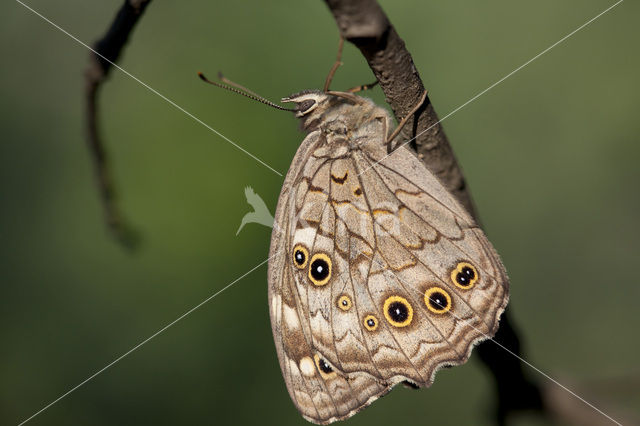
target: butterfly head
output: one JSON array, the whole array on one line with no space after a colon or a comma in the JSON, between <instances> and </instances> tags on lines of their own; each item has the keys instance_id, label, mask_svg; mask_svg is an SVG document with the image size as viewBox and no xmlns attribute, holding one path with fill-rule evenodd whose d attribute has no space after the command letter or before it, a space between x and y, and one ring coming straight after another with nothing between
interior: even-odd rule
<instances>
[{"instance_id":1,"label":"butterfly head","mask_svg":"<svg viewBox=\"0 0 640 426\"><path fill-rule=\"evenodd\" d=\"M326 94L316 90L306 90L281 99L284 102L292 102L296 104L295 111L296 117L301 118L309 115L314 111L322 111L327 104L330 97Z\"/></svg>"},{"instance_id":2,"label":"butterfly head","mask_svg":"<svg viewBox=\"0 0 640 426\"><path fill-rule=\"evenodd\" d=\"M283 97L282 102L292 102L296 104L295 111L296 117L302 119L302 128L309 132L315 130L324 123L336 122L336 120L343 121L357 120L360 114L353 114L353 108L371 107L373 104L362 98L351 93L345 92L333 92L335 91L324 92L316 90L306 90L284 98ZM357 123L345 123L348 127L352 127Z\"/></svg>"}]
</instances>

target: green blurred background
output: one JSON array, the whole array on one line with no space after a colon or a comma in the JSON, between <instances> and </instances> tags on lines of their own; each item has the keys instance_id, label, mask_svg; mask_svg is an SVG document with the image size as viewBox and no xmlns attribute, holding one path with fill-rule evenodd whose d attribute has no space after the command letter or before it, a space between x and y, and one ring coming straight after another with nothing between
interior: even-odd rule
<instances>
[{"instance_id":1,"label":"green blurred background","mask_svg":"<svg viewBox=\"0 0 640 426\"><path fill-rule=\"evenodd\" d=\"M100 115L123 210L145 239L137 254L127 253L106 234L83 131L83 74L89 51L14 1L0 5L1 98L0 209L0 424L17 424L266 258L271 230L253 223L234 236L243 215L250 210L242 190L250 184L273 211L283 180L116 69L103 87ZM443 123L464 170L488 235L501 254L512 280L511 307L515 322L524 336L526 359L614 415L640 415L638 318L640 235L638 224L640 60L638 54L640 5L628 0ZM270 1L152 2L120 61L121 66L284 174L302 137L294 117L202 83L195 74L200 69L214 77L217 70L273 100L303 89L320 87L334 59L338 36L335 23L323 1ZM268 317L265 265L29 422L35 425L305 424L289 399L278 365ZM516 2L385 0L381 4L409 48L441 117L612 4L605 0ZM346 423L354 425L419 424L492 424L493 382L474 356L467 365L440 372L432 389L417 391L399 388ZM90 44L105 32L122 0L57 2L29 0L28 4L83 41ZM371 81L373 76L356 49L348 45L333 87L344 88ZM516 424L544 424L536 419L521 418ZM380 103L385 100L378 89L369 94ZM547 380L531 370L527 372L546 385Z\"/></svg>"}]
</instances>

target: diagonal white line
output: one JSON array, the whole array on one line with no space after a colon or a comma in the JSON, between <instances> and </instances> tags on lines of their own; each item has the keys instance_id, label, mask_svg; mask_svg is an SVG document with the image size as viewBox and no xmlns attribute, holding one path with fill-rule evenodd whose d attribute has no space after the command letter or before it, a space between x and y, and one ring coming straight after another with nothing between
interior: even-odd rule
<instances>
[{"instance_id":1,"label":"diagonal white line","mask_svg":"<svg viewBox=\"0 0 640 426\"><path fill-rule=\"evenodd\" d=\"M259 158L248 151L218 131L195 116L179 105L144 82L115 63L111 61L91 47L32 8L19 0L15 0L20 4L69 37L81 45L85 47L137 82L147 89L161 98L177 109L182 112L226 141L244 153L252 158L278 175L282 177L282 174Z\"/></svg>"},{"instance_id":2,"label":"diagonal white line","mask_svg":"<svg viewBox=\"0 0 640 426\"><path fill-rule=\"evenodd\" d=\"M416 135L415 137L406 141L398 147L407 145L432 128L445 120L495 87L500 84L513 75L575 34L617 6L625 0L620 0L615 3L562 38L545 49L492 84L450 112L430 126ZM362 174L381 162L389 156L393 154L394 150L372 165L361 172L360 174Z\"/></svg>"},{"instance_id":3,"label":"diagonal white line","mask_svg":"<svg viewBox=\"0 0 640 426\"><path fill-rule=\"evenodd\" d=\"M105 366L97 371L75 386L21 422L18 426L23 425L55 404L91 380L123 359L178 322L186 317L242 279L269 261L273 257L280 253L278 252L266 259L207 298L178 317L145 339L140 342Z\"/></svg>"}]
</instances>

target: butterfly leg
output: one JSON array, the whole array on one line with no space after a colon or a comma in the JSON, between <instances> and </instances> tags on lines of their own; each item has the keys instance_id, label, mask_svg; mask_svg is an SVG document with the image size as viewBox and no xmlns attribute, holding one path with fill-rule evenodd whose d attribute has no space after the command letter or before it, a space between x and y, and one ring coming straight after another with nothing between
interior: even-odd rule
<instances>
[{"instance_id":1,"label":"butterfly leg","mask_svg":"<svg viewBox=\"0 0 640 426\"><path fill-rule=\"evenodd\" d=\"M377 80L371 83L357 86L351 88L347 90L347 92L354 93L365 90L369 90L376 86L379 82Z\"/></svg>"},{"instance_id":2,"label":"butterfly leg","mask_svg":"<svg viewBox=\"0 0 640 426\"><path fill-rule=\"evenodd\" d=\"M344 43L344 38L340 37L337 56L335 61L325 81L324 87L323 89L324 93L329 93L330 85L337 70L342 64L341 60L342 56L343 49ZM346 91L350 93L355 93L364 90L368 90L374 87L378 84L377 79L375 82L367 84L356 86L351 88Z\"/></svg>"},{"instance_id":3,"label":"butterfly leg","mask_svg":"<svg viewBox=\"0 0 640 426\"><path fill-rule=\"evenodd\" d=\"M341 35L340 37L337 56L335 61L325 81L323 92L327 93L328 92L332 80L337 70L342 63L341 60L344 43L344 39Z\"/></svg>"},{"instance_id":4,"label":"butterfly leg","mask_svg":"<svg viewBox=\"0 0 640 426\"><path fill-rule=\"evenodd\" d=\"M402 129L406 124L411 117L420 109L426 100L428 91L425 90L421 98L417 104L413 108L400 122L396 128L393 132L388 138L386 143L388 147L389 152L391 152L390 145L394 138L396 138Z\"/></svg>"}]
</instances>

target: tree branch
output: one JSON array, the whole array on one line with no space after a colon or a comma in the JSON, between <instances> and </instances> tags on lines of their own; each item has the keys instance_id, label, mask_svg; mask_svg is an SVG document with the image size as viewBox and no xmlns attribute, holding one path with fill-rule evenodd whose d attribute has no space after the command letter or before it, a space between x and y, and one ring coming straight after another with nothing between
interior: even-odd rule
<instances>
[{"instance_id":1,"label":"tree branch","mask_svg":"<svg viewBox=\"0 0 640 426\"><path fill-rule=\"evenodd\" d=\"M85 72L86 120L87 124L87 140L94 165L94 171L99 188L106 222L113 235L126 247L133 248L137 243L138 239L136 234L126 223L122 217L116 201L116 197L105 148L100 136L98 114L98 90L106 79L113 63L117 61L128 38L138 20L151 0L125 0L104 37L96 42L94 48L99 54L91 53L88 66Z\"/></svg>"},{"instance_id":2,"label":"tree branch","mask_svg":"<svg viewBox=\"0 0 640 426\"><path fill-rule=\"evenodd\" d=\"M360 50L376 77L398 121L407 115L419 101L425 89L412 59L403 42L379 5L375 0L325 0L336 21L342 37L352 43ZM502 316L500 327L493 339L481 343L476 349L480 358L494 376L498 397L496 413L498 424L504 424L508 414L515 411L526 409L544 413L540 386L525 376L522 362L495 344L496 342L521 356L520 340L506 312ZM479 223L479 219L461 170L431 102L428 97L422 108L415 114L415 118L401 131L406 140L416 137L411 145L430 171L434 173Z\"/></svg>"}]
</instances>

